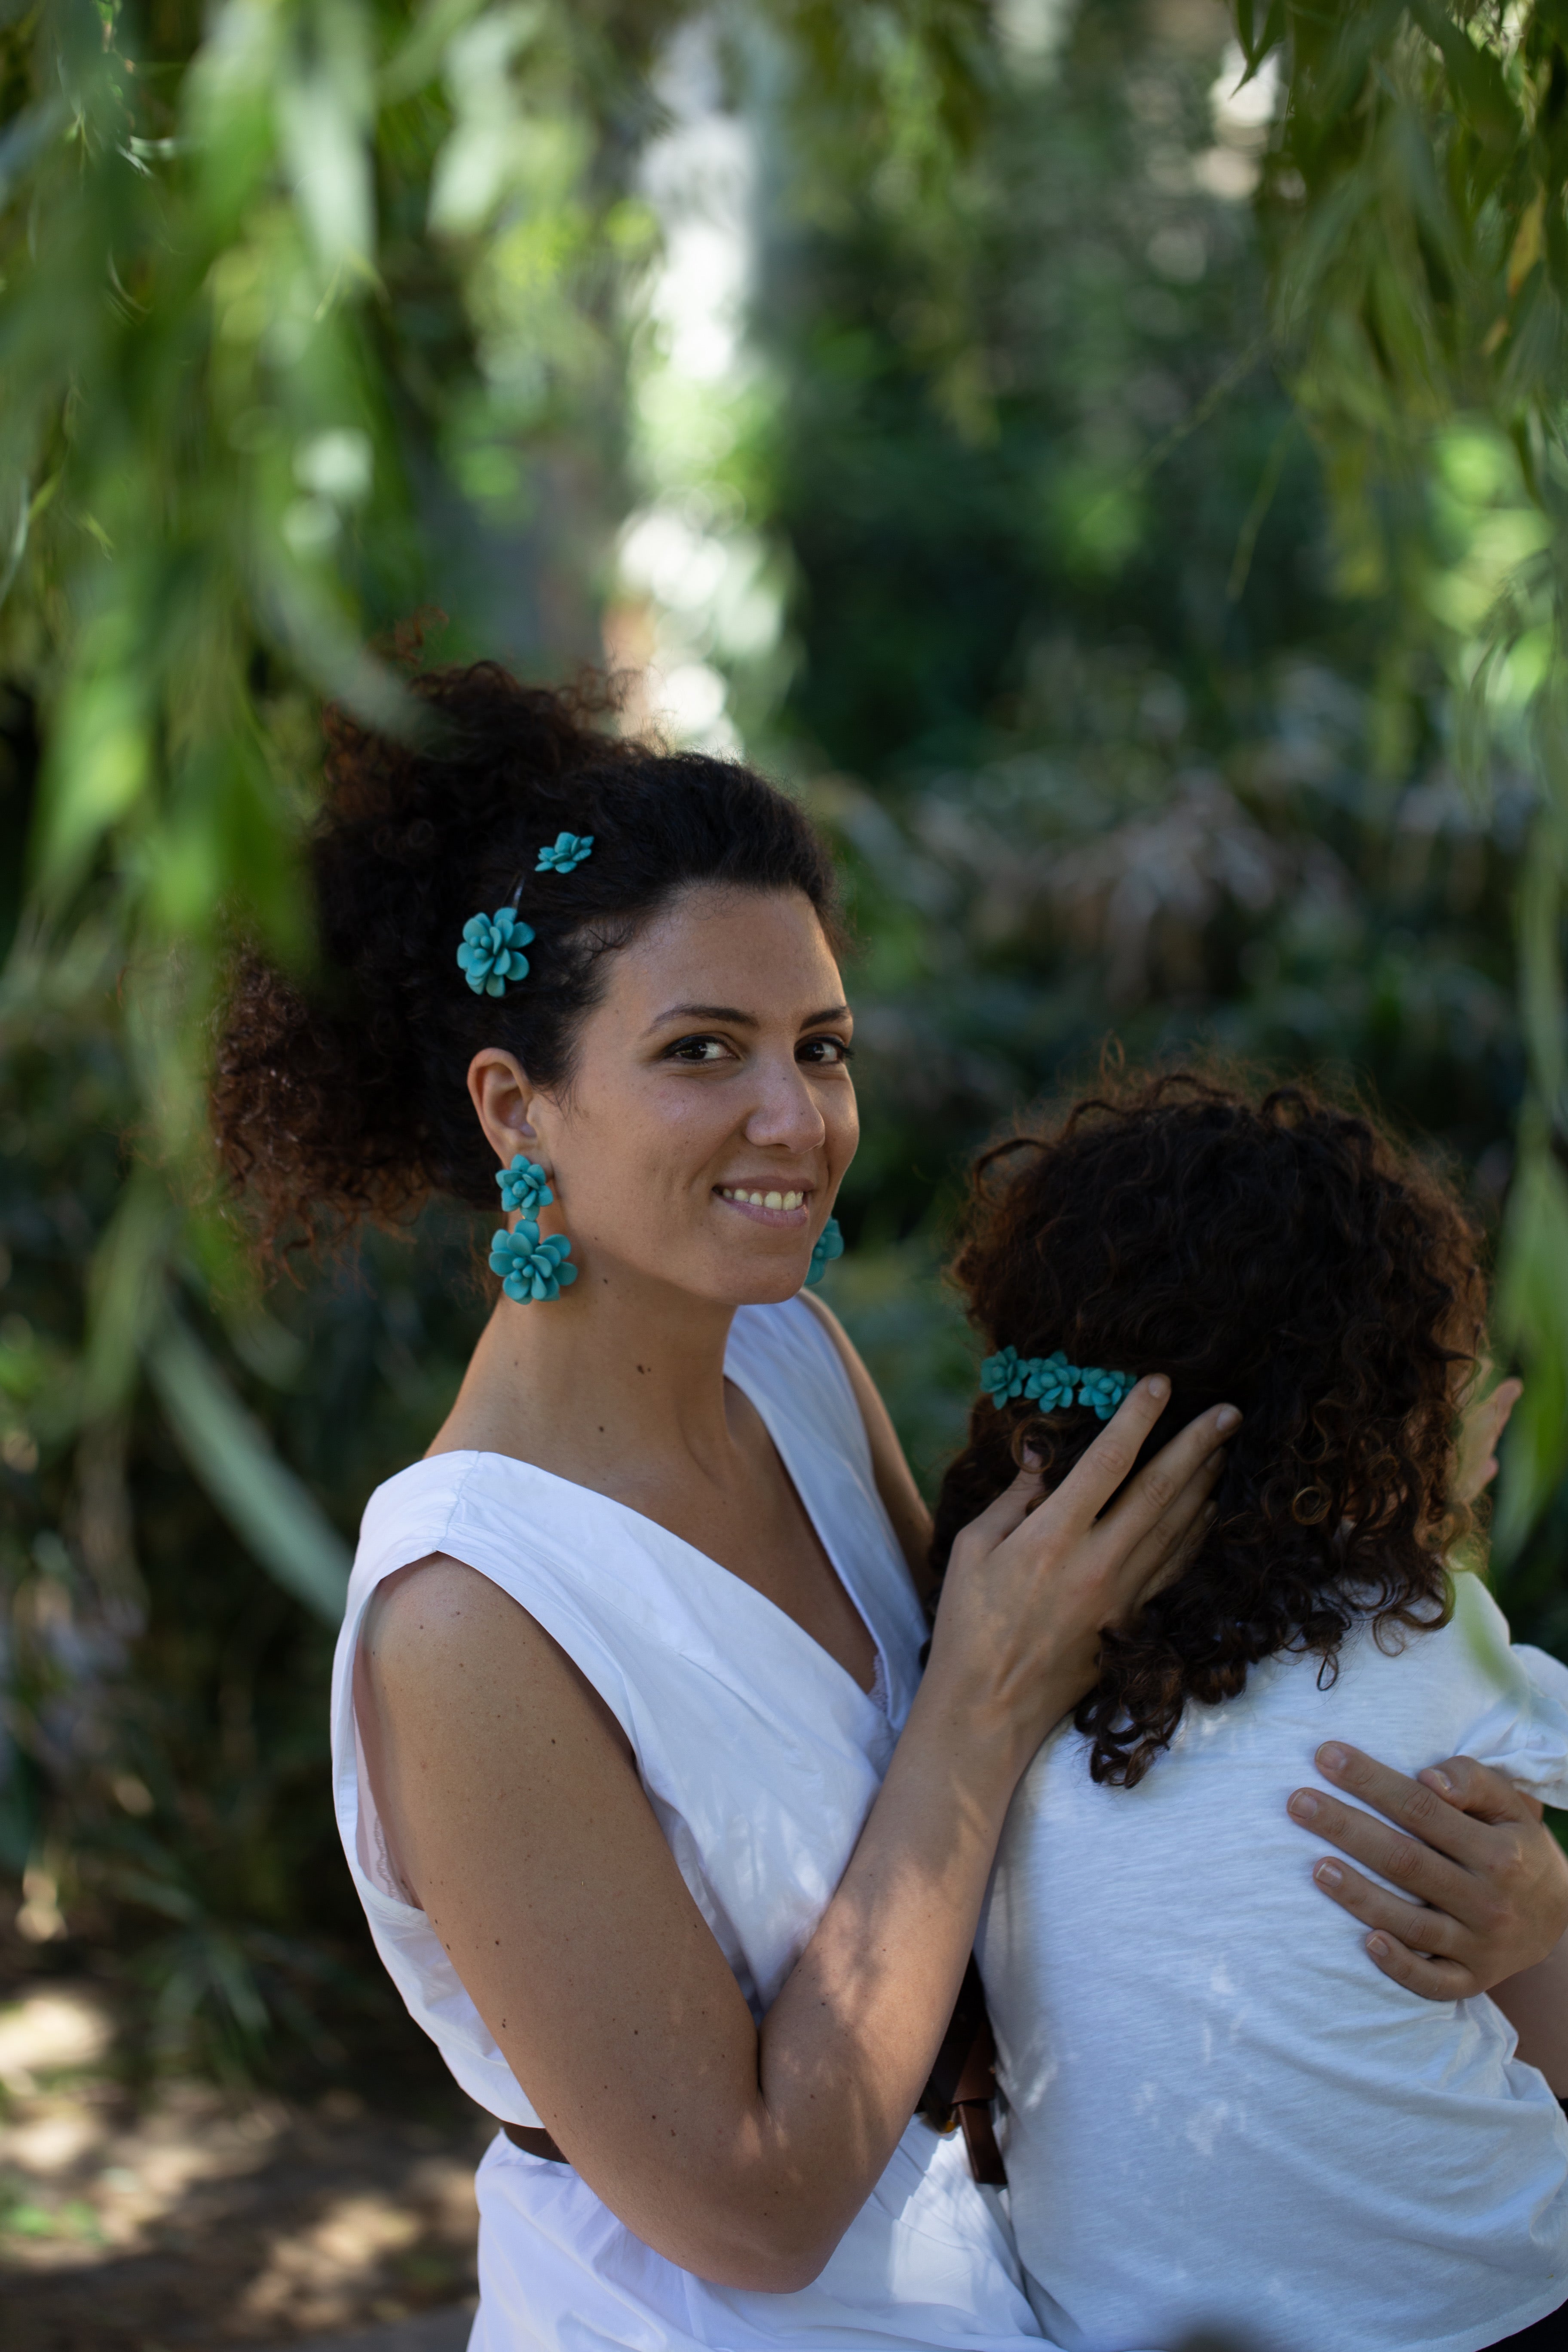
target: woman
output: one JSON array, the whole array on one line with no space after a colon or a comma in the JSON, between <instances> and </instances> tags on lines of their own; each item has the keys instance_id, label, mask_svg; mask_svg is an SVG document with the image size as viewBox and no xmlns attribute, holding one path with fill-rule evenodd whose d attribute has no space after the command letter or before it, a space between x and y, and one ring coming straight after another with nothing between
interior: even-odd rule
<instances>
[{"instance_id":1,"label":"woman","mask_svg":"<svg viewBox=\"0 0 1568 2352\"><path fill-rule=\"evenodd\" d=\"M1169 1391L1159 1375L1140 1382L1070 1477L1047 1497L1026 1474L956 1542L922 1680L924 1515L884 1411L843 1334L799 1293L858 1136L828 861L797 809L744 770L602 737L573 705L484 667L419 680L430 724L419 748L380 741L337 719L315 864L324 964L310 1002L257 967L239 984L216 1092L219 1138L269 1221L395 1213L431 1191L520 1212L491 1255L507 1285L431 1452L371 1499L341 1641L333 1712L338 1807L352 1868L386 1965L461 2083L507 2126L479 2170L481 2305L475 2346L1038 2345L1007 2236L952 2137L910 2118L953 2005L1010 1794L1046 1732L1092 1683L1099 1627L1131 1615L1196 1532L1233 1412L1206 1413L1119 1491ZM1467 1793L1497 1818L1483 1869L1455 1868L1445 1816L1405 1882L1447 1910L1482 1984L1541 1958L1568 1920L1562 1864L1503 1784L1483 1779ZM1386 1872L1385 1831L1325 1800L1317 1832ZM1425 1793L1354 1759L1342 1778L1392 1814ZM1389 1899L1348 1872L1340 1900L1391 1930Z\"/></svg>"}]
</instances>

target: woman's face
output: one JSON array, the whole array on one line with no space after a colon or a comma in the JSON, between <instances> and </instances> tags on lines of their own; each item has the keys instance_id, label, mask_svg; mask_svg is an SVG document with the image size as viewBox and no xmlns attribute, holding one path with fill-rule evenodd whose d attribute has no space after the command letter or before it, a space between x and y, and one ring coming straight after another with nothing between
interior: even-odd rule
<instances>
[{"instance_id":1,"label":"woman's face","mask_svg":"<svg viewBox=\"0 0 1568 2352\"><path fill-rule=\"evenodd\" d=\"M576 1297L621 1268L720 1303L763 1303L798 1292L859 1135L848 1058L852 1024L838 968L805 896L701 886L689 888L607 962L605 997L583 1020L572 1083L561 1097L514 1094L515 1110L495 1132L505 1089L479 1088L490 1138L508 1159L507 1133L524 1118L537 1140L513 1143L547 1165L557 1202L543 1228L570 1234L582 1273Z\"/></svg>"}]
</instances>

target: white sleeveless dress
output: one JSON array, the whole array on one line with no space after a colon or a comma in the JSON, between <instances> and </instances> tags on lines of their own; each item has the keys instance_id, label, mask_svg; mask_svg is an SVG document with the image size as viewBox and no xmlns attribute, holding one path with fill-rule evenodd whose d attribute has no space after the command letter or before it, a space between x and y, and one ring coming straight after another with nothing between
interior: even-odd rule
<instances>
[{"instance_id":1,"label":"white sleeveless dress","mask_svg":"<svg viewBox=\"0 0 1568 2352\"><path fill-rule=\"evenodd\" d=\"M836 1347L801 1300L736 1313L725 1370L763 1417L814 1526L879 1649L878 1689L870 1696L792 1620L742 1581L636 1510L508 1456L463 1451L419 1462L379 1487L367 1505L337 1654L332 1700L335 1803L349 1864L380 1954L408 2006L467 2093L502 2120L537 2125L537 2117L422 1912L400 1896L358 1750L352 1670L363 1610L382 1578L437 1552L490 1577L559 1642L617 1717L677 1863L756 2018L772 2004L841 1878L914 1695L925 1624L876 1487L865 1427ZM917 2117L819 2279L798 2294L773 2294L714 2285L670 2263L634 2237L570 2168L527 2156L498 2134L479 2172L480 2302L469 2352L595 2352L614 2346L650 2352L740 2352L797 2346L838 2352L930 2347L968 2352L1040 2352L1042 2338L993 2196L970 2179L962 2136L941 2137Z\"/></svg>"}]
</instances>

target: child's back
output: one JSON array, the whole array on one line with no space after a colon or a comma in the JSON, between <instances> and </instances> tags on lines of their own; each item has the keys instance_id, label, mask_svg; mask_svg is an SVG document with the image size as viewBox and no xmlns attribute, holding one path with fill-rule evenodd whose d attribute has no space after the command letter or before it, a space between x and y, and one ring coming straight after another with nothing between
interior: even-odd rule
<instances>
[{"instance_id":1,"label":"child's back","mask_svg":"<svg viewBox=\"0 0 1568 2352\"><path fill-rule=\"evenodd\" d=\"M1508 1652L1506 1622L1475 1578L1462 1577L1454 1621L1389 1656L1363 1627L1345 1637L1336 1682L1320 1690L1316 1657L1279 1654L1252 1668L1244 1695L1214 1706L1188 1705L1170 1749L1132 1789L1091 1781L1085 1738L1067 1725L1048 1742L1020 1787L1005 1830L979 1949L1000 2053L1012 2213L1041 2324L1066 2352L1145 2352L1176 2344L1207 2321L1266 2352L1475 2352L1568 2302L1568 2125L1541 2074L1513 2060L1513 2029L1487 1998L1446 2004L1417 1999L1368 1966L1357 1922L1321 1905L1285 1808L1324 1738L1343 1738L1412 1773L1458 1751L1492 1762L1552 1803L1568 1803L1568 1671L1537 1652Z\"/></svg>"},{"instance_id":2,"label":"child's back","mask_svg":"<svg viewBox=\"0 0 1568 2352\"><path fill-rule=\"evenodd\" d=\"M1374 1969L1356 1923L1321 1903L1285 1807L1332 1738L1416 1771L1464 1751L1568 1802L1568 1668L1509 1648L1506 1625L1475 1578L1461 1578L1454 1619L1444 1553L1464 1534L1478 1475L1455 1449L1456 1420L1480 1394L1486 1302L1474 1226L1437 1173L1369 1122L1289 1088L1266 1095L1186 1076L1128 1082L983 1159L955 1274L992 1348L964 1449L945 1474L932 1551L939 1570L956 1530L1006 1486L1026 1447L1054 1480L1077 1461L1136 1376L1168 1373L1170 1426L1220 1401L1239 1407L1211 1524L1176 1580L1103 1642L1099 1683L1023 1780L1005 1833L979 1951L1001 2052L1012 2212L1047 2335L1070 2352L1165 2352L1206 2324L1262 2352L1480 2352L1568 2304L1568 2126L1543 2076L1514 2060L1515 2035L1491 2001L1426 2002Z\"/></svg>"}]
</instances>

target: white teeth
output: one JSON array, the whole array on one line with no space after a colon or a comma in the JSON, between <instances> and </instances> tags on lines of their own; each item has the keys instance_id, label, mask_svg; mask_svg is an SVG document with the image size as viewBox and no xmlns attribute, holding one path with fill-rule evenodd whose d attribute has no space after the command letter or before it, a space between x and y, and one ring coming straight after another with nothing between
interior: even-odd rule
<instances>
[{"instance_id":1,"label":"white teeth","mask_svg":"<svg viewBox=\"0 0 1568 2352\"><path fill-rule=\"evenodd\" d=\"M763 1206L770 1210L778 1210L784 1207L783 1194L775 1191L769 1191L765 1196Z\"/></svg>"},{"instance_id":2,"label":"white teeth","mask_svg":"<svg viewBox=\"0 0 1568 2352\"><path fill-rule=\"evenodd\" d=\"M803 1191L794 1190L783 1192L773 1191L766 1192L726 1186L718 1188L723 1199L773 1210L793 1211L801 1207L806 1198Z\"/></svg>"},{"instance_id":3,"label":"white teeth","mask_svg":"<svg viewBox=\"0 0 1568 2352\"><path fill-rule=\"evenodd\" d=\"M801 1205L804 1196L799 1191L790 1191L784 1195L783 1205L785 1210L794 1210Z\"/></svg>"}]
</instances>

